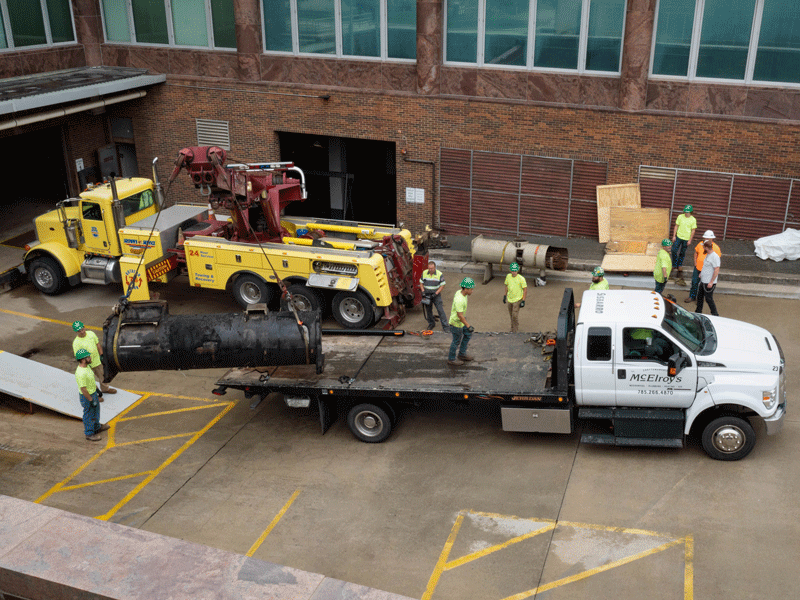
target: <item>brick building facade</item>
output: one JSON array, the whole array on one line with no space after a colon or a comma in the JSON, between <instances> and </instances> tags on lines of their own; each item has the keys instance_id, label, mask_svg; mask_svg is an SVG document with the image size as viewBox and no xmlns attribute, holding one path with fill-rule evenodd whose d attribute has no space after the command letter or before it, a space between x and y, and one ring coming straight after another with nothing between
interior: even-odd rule
<instances>
[{"instance_id":1,"label":"brick building facade","mask_svg":"<svg viewBox=\"0 0 800 600\"><path fill-rule=\"evenodd\" d=\"M604 164L604 184L639 182L642 168L659 168L679 183L685 172L705 172L721 186L737 187L737 181L768 181L749 203L730 196L728 207L714 206L714 218L743 217L772 206L770 221L736 229L735 237L752 237L800 225L800 130L800 88L796 86L656 78L649 74L657 0L627 0L619 72L616 76L449 64L443 60L444 0L416 0L416 61L360 60L355 58L265 53L260 5L257 0L233 0L236 50L195 49L106 42L98 0L72 0L76 39L73 44L0 53L0 75L14 77L78 67L108 66L133 67L167 75L165 84L150 87L145 97L107 107L103 114L65 116L46 123L62 128L64 157L72 190L77 192L74 159L94 160L91 147L111 142L104 118L131 118L140 174L149 177L151 157L161 157L163 178L179 148L197 144L198 119L225 122L229 129L231 159L241 161L289 159L319 175L313 181L335 180L337 171L355 173L349 218L403 222L415 232L427 226L450 228L441 215L442 181L453 167L443 163L442 152L451 149L472 151L497 161L497 178L505 180L530 156ZM472 221L453 230L454 234L475 232L483 211L491 213L503 199L471 190ZM700 218L705 212L703 186L673 197L668 206L680 210L685 199L691 199ZM186 181L176 180L169 201L199 199ZM25 126L0 130L0 143L26 132ZM407 202L407 188L424 190L424 202ZM665 201L643 195L644 204L663 206ZM591 235L590 227L567 232L571 235ZM526 227L508 227L503 233L525 233ZM334 146L341 149L338 163L332 158ZM560 235L541 227L534 233ZM315 209L329 209L323 197Z\"/></svg>"}]
</instances>

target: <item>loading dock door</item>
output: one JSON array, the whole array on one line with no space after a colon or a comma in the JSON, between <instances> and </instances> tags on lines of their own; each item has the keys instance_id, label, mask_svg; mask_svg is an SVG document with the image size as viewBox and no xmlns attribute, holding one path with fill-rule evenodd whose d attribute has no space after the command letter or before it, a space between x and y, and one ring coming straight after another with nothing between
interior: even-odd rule
<instances>
[{"instance_id":1,"label":"loading dock door","mask_svg":"<svg viewBox=\"0 0 800 600\"><path fill-rule=\"evenodd\" d=\"M293 161L306 175L308 198L305 202L291 204L286 210L288 215L343 219L366 222L397 223L395 152L395 143L359 139L279 132L281 161Z\"/></svg>"}]
</instances>

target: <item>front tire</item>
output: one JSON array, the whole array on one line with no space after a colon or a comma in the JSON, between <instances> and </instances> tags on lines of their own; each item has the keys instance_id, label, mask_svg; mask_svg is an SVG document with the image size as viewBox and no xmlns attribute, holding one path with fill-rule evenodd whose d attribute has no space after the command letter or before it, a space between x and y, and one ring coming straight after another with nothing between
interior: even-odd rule
<instances>
[{"instance_id":1,"label":"front tire","mask_svg":"<svg viewBox=\"0 0 800 600\"><path fill-rule=\"evenodd\" d=\"M392 421L387 411L381 407L373 404L365 403L354 406L348 413L348 426L355 437L360 440L367 443L380 443L387 439L392 430Z\"/></svg>"},{"instance_id":2,"label":"front tire","mask_svg":"<svg viewBox=\"0 0 800 600\"><path fill-rule=\"evenodd\" d=\"M260 278L253 275L245 274L237 278L233 286L233 293L234 297L241 307L246 309L249 305L256 304L268 304L270 299L270 289L267 283Z\"/></svg>"},{"instance_id":3,"label":"front tire","mask_svg":"<svg viewBox=\"0 0 800 600\"><path fill-rule=\"evenodd\" d=\"M728 461L740 460L749 454L755 445L756 439L754 430L748 421L742 418L733 416L722 416L711 421L705 428L702 435L702 444L705 451L714 459Z\"/></svg>"},{"instance_id":4,"label":"front tire","mask_svg":"<svg viewBox=\"0 0 800 600\"><path fill-rule=\"evenodd\" d=\"M65 275L59 264L51 258L47 257L40 257L31 261L30 266L30 278L36 288L41 292L48 295L56 295L61 293L67 286L67 280Z\"/></svg>"},{"instance_id":5,"label":"front tire","mask_svg":"<svg viewBox=\"0 0 800 600\"><path fill-rule=\"evenodd\" d=\"M349 329L363 329L372 325L374 321L375 310L372 303L366 295L360 291L348 291L346 292L339 292L334 296L332 304L332 312L335 319L342 327Z\"/></svg>"}]
</instances>

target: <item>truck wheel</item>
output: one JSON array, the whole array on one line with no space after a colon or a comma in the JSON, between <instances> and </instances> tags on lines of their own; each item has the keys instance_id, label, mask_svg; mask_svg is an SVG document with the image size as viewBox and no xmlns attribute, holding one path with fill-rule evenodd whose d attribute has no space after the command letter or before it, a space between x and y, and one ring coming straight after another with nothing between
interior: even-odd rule
<instances>
[{"instance_id":1,"label":"truck wheel","mask_svg":"<svg viewBox=\"0 0 800 600\"><path fill-rule=\"evenodd\" d=\"M705 451L713 458L719 460L732 461L741 459L748 455L754 447L756 439L754 430L747 420L733 416L722 416L711 421L705 428L702 435L702 444Z\"/></svg>"},{"instance_id":2,"label":"truck wheel","mask_svg":"<svg viewBox=\"0 0 800 600\"><path fill-rule=\"evenodd\" d=\"M243 308L247 308L248 305L261 303L268 304L270 299L270 287L261 279L253 275L245 274L237 278L233 286L233 294L236 300Z\"/></svg>"},{"instance_id":3,"label":"truck wheel","mask_svg":"<svg viewBox=\"0 0 800 600\"><path fill-rule=\"evenodd\" d=\"M317 291L302 284L292 284L287 287L295 303L297 310L302 311L316 311L321 309L322 305L322 299L320 295ZM281 298L281 310L288 310L288 304L284 298Z\"/></svg>"},{"instance_id":4,"label":"truck wheel","mask_svg":"<svg viewBox=\"0 0 800 600\"><path fill-rule=\"evenodd\" d=\"M33 283L42 293L49 295L56 295L62 292L66 288L67 280L60 266L56 261L48 257L40 257L33 260L30 264L30 276Z\"/></svg>"},{"instance_id":5,"label":"truck wheel","mask_svg":"<svg viewBox=\"0 0 800 600\"><path fill-rule=\"evenodd\" d=\"M355 437L364 442L371 443L378 443L387 439L391 432L392 428L392 422L388 413L382 408L373 404L360 404L353 407L348 414L348 426Z\"/></svg>"},{"instance_id":6,"label":"truck wheel","mask_svg":"<svg viewBox=\"0 0 800 600\"><path fill-rule=\"evenodd\" d=\"M372 304L366 295L359 291L338 292L334 297L332 305L332 312L335 319L342 327L349 329L365 329L373 324L375 312Z\"/></svg>"}]
</instances>

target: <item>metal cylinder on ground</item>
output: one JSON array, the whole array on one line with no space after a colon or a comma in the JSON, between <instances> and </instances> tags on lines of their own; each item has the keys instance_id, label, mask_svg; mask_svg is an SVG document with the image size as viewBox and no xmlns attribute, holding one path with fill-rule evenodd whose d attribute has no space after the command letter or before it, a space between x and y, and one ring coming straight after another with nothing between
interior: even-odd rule
<instances>
[{"instance_id":1,"label":"metal cylinder on ground","mask_svg":"<svg viewBox=\"0 0 800 600\"><path fill-rule=\"evenodd\" d=\"M119 372L293 365L314 364L319 374L324 369L324 357L322 352L320 312L298 312L300 324L291 311L273 312L254 310L237 313L194 315L170 315L166 301L130 302L125 308L108 317L103 325L104 381L109 383Z\"/></svg>"},{"instance_id":2,"label":"metal cylinder on ground","mask_svg":"<svg viewBox=\"0 0 800 600\"><path fill-rule=\"evenodd\" d=\"M508 265L515 262L529 268L559 270L566 270L568 263L568 249L531 243L524 240L505 240L485 238L482 234L473 239L471 245L473 261L493 264Z\"/></svg>"}]
</instances>

